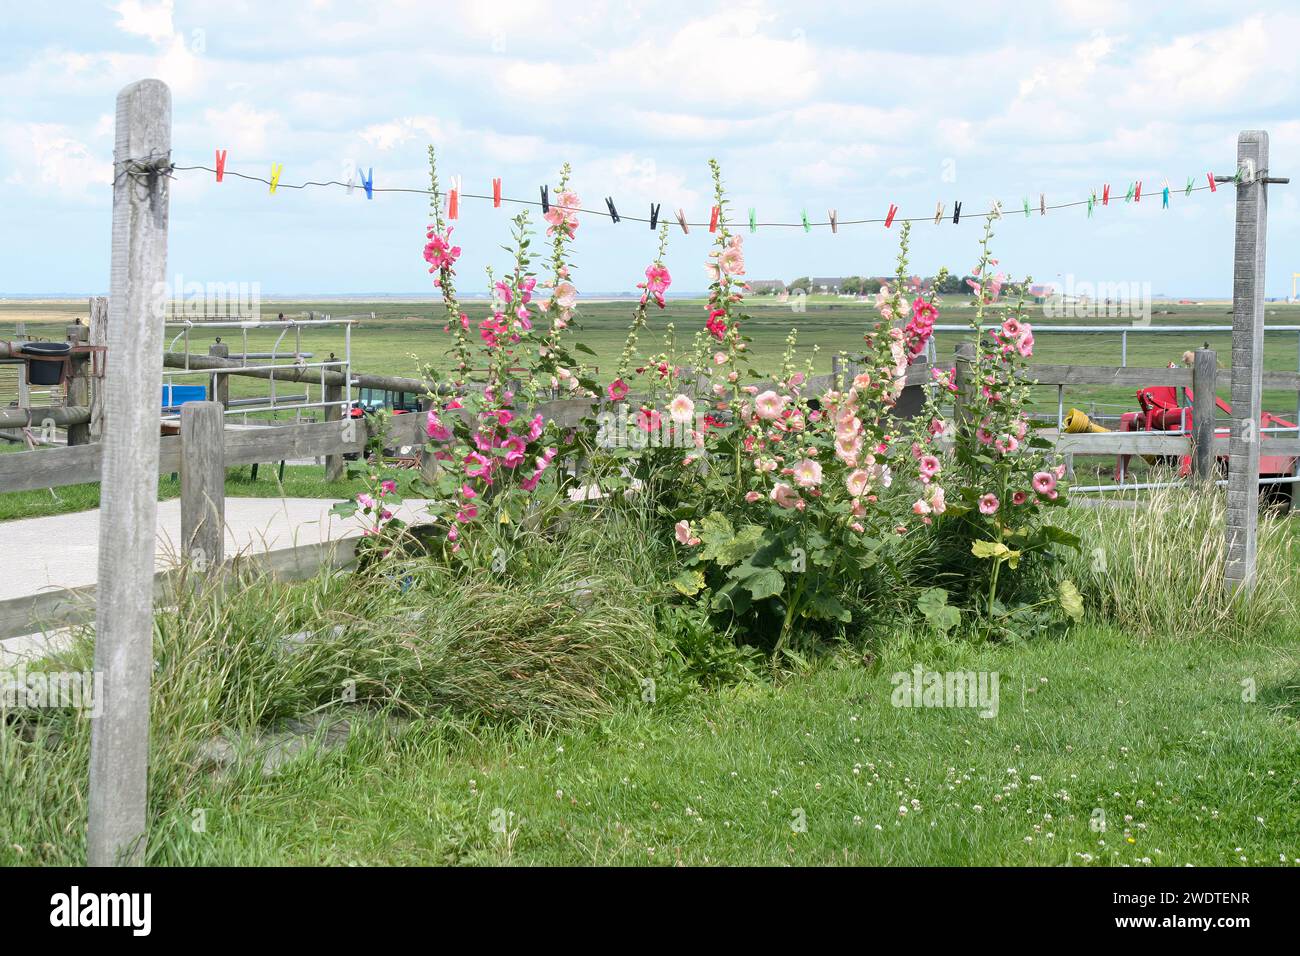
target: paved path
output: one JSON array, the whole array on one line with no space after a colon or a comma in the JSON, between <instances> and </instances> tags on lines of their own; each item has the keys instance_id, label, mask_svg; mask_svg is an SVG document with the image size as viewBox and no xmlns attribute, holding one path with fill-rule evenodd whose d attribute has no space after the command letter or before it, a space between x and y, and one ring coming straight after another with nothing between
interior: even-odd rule
<instances>
[{"instance_id":1,"label":"paved path","mask_svg":"<svg viewBox=\"0 0 1300 956\"><path fill-rule=\"evenodd\" d=\"M99 510L94 510L0 523L0 537L4 542L4 573L0 575L0 600L26 595L52 588L73 588L97 582ZM334 501L327 499L291 498L229 498L225 500L226 557L242 552L257 552L325 542L358 534L362 525L357 517L340 518L329 513ZM171 566L180 537L180 500L159 501L156 561L159 571ZM398 516L407 521L418 520L425 501L410 498L397 508Z\"/></svg>"}]
</instances>

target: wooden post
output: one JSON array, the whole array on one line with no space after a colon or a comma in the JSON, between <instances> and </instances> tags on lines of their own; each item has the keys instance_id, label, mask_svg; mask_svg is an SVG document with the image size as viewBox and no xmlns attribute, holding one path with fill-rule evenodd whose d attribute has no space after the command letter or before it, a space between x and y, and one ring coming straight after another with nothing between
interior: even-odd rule
<instances>
[{"instance_id":1,"label":"wooden post","mask_svg":"<svg viewBox=\"0 0 1300 956\"><path fill-rule=\"evenodd\" d=\"M1268 135L1263 131L1243 131L1238 138L1237 167L1248 171L1237 185L1234 269L1231 398L1232 407L1227 502L1225 585L1231 589L1253 586L1256 568L1260 447L1258 434L1262 387L1267 189L1263 180L1269 164Z\"/></svg>"},{"instance_id":2,"label":"wooden post","mask_svg":"<svg viewBox=\"0 0 1300 956\"><path fill-rule=\"evenodd\" d=\"M1195 480L1201 482L1211 482L1215 480L1216 474L1213 444L1215 429L1216 407L1217 352L1207 347L1195 350L1193 370L1193 401L1192 472Z\"/></svg>"},{"instance_id":3,"label":"wooden post","mask_svg":"<svg viewBox=\"0 0 1300 956\"><path fill-rule=\"evenodd\" d=\"M106 347L108 339L108 297L93 297L89 301L88 344L100 348ZM102 440L104 425L104 410L105 404L104 381L101 377L90 380L90 401L91 417L89 425L90 440L96 442ZM90 362L97 363L101 376L105 366L107 357L106 352L91 356Z\"/></svg>"},{"instance_id":4,"label":"wooden post","mask_svg":"<svg viewBox=\"0 0 1300 956\"><path fill-rule=\"evenodd\" d=\"M969 408L974 397L976 348L974 342L961 342L956 346L954 367L955 381L957 388L954 399L954 426L960 430L967 424L969 416Z\"/></svg>"},{"instance_id":5,"label":"wooden post","mask_svg":"<svg viewBox=\"0 0 1300 956\"><path fill-rule=\"evenodd\" d=\"M223 406L217 402L189 402L181 407L181 532L182 556L194 571L202 573L219 565L224 557L224 493L225 471Z\"/></svg>"},{"instance_id":6,"label":"wooden post","mask_svg":"<svg viewBox=\"0 0 1300 956\"><path fill-rule=\"evenodd\" d=\"M66 405L76 407L88 407L90 403L90 383L89 376L91 369L90 363L84 358L77 357L71 361L71 370L66 387ZM90 429L88 424L69 425L67 433L67 446L87 444L90 440ZM86 326L75 324L66 327L67 342L74 347L85 342L88 330Z\"/></svg>"},{"instance_id":7,"label":"wooden post","mask_svg":"<svg viewBox=\"0 0 1300 956\"><path fill-rule=\"evenodd\" d=\"M208 397L210 401L217 402L224 408L229 407L229 374L214 374L213 381L208 390ZM225 359L229 358L229 346L219 341L209 346L208 355L216 358Z\"/></svg>"},{"instance_id":8,"label":"wooden post","mask_svg":"<svg viewBox=\"0 0 1300 956\"><path fill-rule=\"evenodd\" d=\"M341 479L345 472L345 461L341 454L333 454L325 456L326 481L336 481ZM327 403L342 403L344 391L342 385L325 384L323 392L323 400ZM325 421L343 421L346 410L340 404L327 404L325 408Z\"/></svg>"},{"instance_id":9,"label":"wooden post","mask_svg":"<svg viewBox=\"0 0 1300 956\"><path fill-rule=\"evenodd\" d=\"M127 86L117 96L114 162L112 255L109 309L109 354L105 382L108 427L103 444L94 668L102 685L103 710L92 726L88 805L87 860L93 866L142 863L147 833L147 788L151 675L153 670L153 599L160 420L162 321L155 291L165 283L171 136L171 92L162 81L148 79Z\"/></svg>"}]
</instances>

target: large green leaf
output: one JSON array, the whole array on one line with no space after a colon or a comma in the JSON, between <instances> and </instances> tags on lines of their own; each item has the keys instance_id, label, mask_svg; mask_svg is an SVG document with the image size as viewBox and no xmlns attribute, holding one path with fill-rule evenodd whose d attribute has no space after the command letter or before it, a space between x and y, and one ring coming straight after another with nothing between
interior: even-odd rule
<instances>
[{"instance_id":1,"label":"large green leaf","mask_svg":"<svg viewBox=\"0 0 1300 956\"><path fill-rule=\"evenodd\" d=\"M1067 616L1076 621L1081 619L1084 611L1083 600L1077 588L1071 580L1063 578L1058 587L1058 598L1060 605Z\"/></svg>"},{"instance_id":2,"label":"large green leaf","mask_svg":"<svg viewBox=\"0 0 1300 956\"><path fill-rule=\"evenodd\" d=\"M780 595L784 590L785 583L783 575L774 568L761 568L744 580L744 586L750 593L754 600L759 600Z\"/></svg>"}]
</instances>

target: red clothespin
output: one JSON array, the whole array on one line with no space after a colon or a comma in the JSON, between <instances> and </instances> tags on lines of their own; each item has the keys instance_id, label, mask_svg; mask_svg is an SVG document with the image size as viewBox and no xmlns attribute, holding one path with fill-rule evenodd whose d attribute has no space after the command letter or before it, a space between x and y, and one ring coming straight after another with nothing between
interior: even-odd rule
<instances>
[{"instance_id":1,"label":"red clothespin","mask_svg":"<svg viewBox=\"0 0 1300 956\"><path fill-rule=\"evenodd\" d=\"M891 228L893 220L897 211L897 206L891 202L884 223L885 228Z\"/></svg>"},{"instance_id":2,"label":"red clothespin","mask_svg":"<svg viewBox=\"0 0 1300 956\"><path fill-rule=\"evenodd\" d=\"M716 232L720 215L720 206L714 205L711 210L709 229L710 233Z\"/></svg>"},{"instance_id":3,"label":"red clothespin","mask_svg":"<svg viewBox=\"0 0 1300 956\"><path fill-rule=\"evenodd\" d=\"M828 211L828 216L833 235L837 232L838 220L837 211L833 209Z\"/></svg>"},{"instance_id":4,"label":"red clothespin","mask_svg":"<svg viewBox=\"0 0 1300 956\"><path fill-rule=\"evenodd\" d=\"M1207 173L1207 178L1211 192L1216 192L1217 188L1214 176L1212 172Z\"/></svg>"},{"instance_id":5,"label":"red clothespin","mask_svg":"<svg viewBox=\"0 0 1300 956\"><path fill-rule=\"evenodd\" d=\"M215 155L215 170L216 182L221 183L223 180L227 154L227 150L216 150Z\"/></svg>"},{"instance_id":6,"label":"red clothespin","mask_svg":"<svg viewBox=\"0 0 1300 956\"><path fill-rule=\"evenodd\" d=\"M1142 184L1140 180L1136 182L1135 195L1134 202L1140 202L1142 190Z\"/></svg>"},{"instance_id":7,"label":"red clothespin","mask_svg":"<svg viewBox=\"0 0 1300 956\"><path fill-rule=\"evenodd\" d=\"M684 234L689 234L689 227L683 210L679 208L676 212L676 217Z\"/></svg>"},{"instance_id":8,"label":"red clothespin","mask_svg":"<svg viewBox=\"0 0 1300 956\"><path fill-rule=\"evenodd\" d=\"M1108 205L1109 197L1109 183L1103 185L1102 204L1104 205Z\"/></svg>"},{"instance_id":9,"label":"red clothespin","mask_svg":"<svg viewBox=\"0 0 1300 956\"><path fill-rule=\"evenodd\" d=\"M495 178L492 180L493 190L493 206L499 208L501 204L501 178Z\"/></svg>"},{"instance_id":10,"label":"red clothespin","mask_svg":"<svg viewBox=\"0 0 1300 956\"><path fill-rule=\"evenodd\" d=\"M459 202L460 178L457 177L452 180L451 187L448 198L448 209L447 216L449 220L457 220L459 211Z\"/></svg>"}]
</instances>

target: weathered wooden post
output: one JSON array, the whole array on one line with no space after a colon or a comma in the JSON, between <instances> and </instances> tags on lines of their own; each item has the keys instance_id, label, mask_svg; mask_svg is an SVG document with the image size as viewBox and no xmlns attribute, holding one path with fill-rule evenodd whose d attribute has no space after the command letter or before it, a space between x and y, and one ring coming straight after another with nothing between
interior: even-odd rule
<instances>
[{"instance_id":1,"label":"weathered wooden post","mask_svg":"<svg viewBox=\"0 0 1300 956\"><path fill-rule=\"evenodd\" d=\"M970 414L969 409L974 399L976 347L973 342L961 342L955 348L954 379L957 390L954 399L954 426L959 429L967 424Z\"/></svg>"},{"instance_id":2,"label":"weathered wooden post","mask_svg":"<svg viewBox=\"0 0 1300 956\"><path fill-rule=\"evenodd\" d=\"M213 373L212 382L208 390L208 397L210 401L217 402L224 408L229 407L229 375ZM229 359L229 346L219 341L209 346L208 354L212 357L223 359Z\"/></svg>"},{"instance_id":3,"label":"weathered wooden post","mask_svg":"<svg viewBox=\"0 0 1300 956\"><path fill-rule=\"evenodd\" d=\"M71 371L66 386L66 405L70 407L90 407L90 378L91 366L85 357L74 357L71 362ZM90 426L86 424L68 425L66 432L68 446L87 444L90 440ZM74 347L86 343L88 328L78 323L66 327L66 336L68 344Z\"/></svg>"},{"instance_id":4,"label":"weathered wooden post","mask_svg":"<svg viewBox=\"0 0 1300 956\"><path fill-rule=\"evenodd\" d=\"M172 105L167 85L151 78L126 86L117 96L114 162L112 259L109 311L109 359L104 380L108 421L103 444L95 648L95 669L102 684L103 711L92 727L88 807L87 856L89 865L140 864L144 858L147 824L147 787L153 623L152 605L155 550L163 321L157 289L165 288Z\"/></svg>"},{"instance_id":5,"label":"weathered wooden post","mask_svg":"<svg viewBox=\"0 0 1300 956\"><path fill-rule=\"evenodd\" d=\"M1193 397L1192 474L1197 482L1212 482L1216 477L1214 448L1217 387L1217 352L1207 347L1195 350L1192 377Z\"/></svg>"},{"instance_id":6,"label":"weathered wooden post","mask_svg":"<svg viewBox=\"0 0 1300 956\"><path fill-rule=\"evenodd\" d=\"M107 346L108 326L108 297L94 297L89 299L88 344L99 349ZM102 439L104 424L104 413L105 399L103 378L90 381L90 415L89 432L91 441L97 442ZM105 356L101 353L89 358L90 363L97 363L101 374L104 367Z\"/></svg>"},{"instance_id":7,"label":"weathered wooden post","mask_svg":"<svg viewBox=\"0 0 1300 956\"><path fill-rule=\"evenodd\" d=\"M1265 181L1269 159L1268 137L1265 131L1242 131L1238 139L1237 168L1240 175L1236 196L1231 393L1232 406L1227 501L1225 584L1230 589L1253 586L1256 568L1260 452L1258 431L1261 406L1264 319L1263 302L1266 239L1267 193Z\"/></svg>"},{"instance_id":8,"label":"weathered wooden post","mask_svg":"<svg viewBox=\"0 0 1300 956\"><path fill-rule=\"evenodd\" d=\"M181 467L182 557L194 571L202 573L219 565L224 557L224 494L225 472L223 406L218 402L189 402L181 407Z\"/></svg>"},{"instance_id":9,"label":"weathered wooden post","mask_svg":"<svg viewBox=\"0 0 1300 956\"><path fill-rule=\"evenodd\" d=\"M344 421L343 428L347 429L352 423L350 417L344 417L348 410L343 408L344 394L344 386L326 383L323 392L323 400L326 404L325 409L325 421ZM344 477L345 469L345 461L342 454L330 454L325 457L326 481L337 481Z\"/></svg>"}]
</instances>

